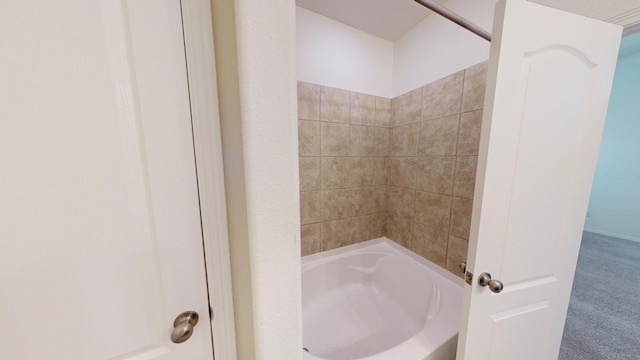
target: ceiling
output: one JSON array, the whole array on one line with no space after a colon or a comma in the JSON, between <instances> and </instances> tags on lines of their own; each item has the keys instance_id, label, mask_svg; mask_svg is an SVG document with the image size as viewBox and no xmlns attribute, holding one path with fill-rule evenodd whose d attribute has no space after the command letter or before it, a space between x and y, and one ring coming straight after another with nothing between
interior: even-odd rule
<instances>
[{"instance_id":1,"label":"ceiling","mask_svg":"<svg viewBox=\"0 0 640 360\"><path fill-rule=\"evenodd\" d=\"M421 5L412 0L296 0L297 5L335 20L392 42L396 40L428 16L432 12ZM434 0L443 5L448 0Z\"/></svg>"}]
</instances>

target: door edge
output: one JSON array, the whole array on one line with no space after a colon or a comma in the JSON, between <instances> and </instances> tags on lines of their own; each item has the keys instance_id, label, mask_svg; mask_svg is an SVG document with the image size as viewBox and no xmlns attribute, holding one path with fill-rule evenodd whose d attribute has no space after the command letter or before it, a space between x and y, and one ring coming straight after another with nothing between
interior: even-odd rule
<instances>
[{"instance_id":1,"label":"door edge","mask_svg":"<svg viewBox=\"0 0 640 360\"><path fill-rule=\"evenodd\" d=\"M231 269L228 237L226 203L218 99L217 78L216 74L211 5L208 0L181 0L186 61L187 67L195 153L202 225L202 229L211 316L214 358L229 360L237 360Z\"/></svg>"}]
</instances>

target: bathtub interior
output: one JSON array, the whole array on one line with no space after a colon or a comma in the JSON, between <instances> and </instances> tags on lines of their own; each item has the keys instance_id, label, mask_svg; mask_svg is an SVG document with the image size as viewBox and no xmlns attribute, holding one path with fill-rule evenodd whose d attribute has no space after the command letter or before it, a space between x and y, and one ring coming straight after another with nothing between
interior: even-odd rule
<instances>
[{"instance_id":1,"label":"bathtub interior","mask_svg":"<svg viewBox=\"0 0 640 360\"><path fill-rule=\"evenodd\" d=\"M434 279L434 274L427 271L417 262L401 254L373 249L373 251L353 252L346 251L330 260L309 261L303 267L303 287L302 291L304 347L316 358L332 360L348 360L366 358L395 347L419 333L435 319L441 309L443 300L439 284Z\"/></svg>"}]
</instances>

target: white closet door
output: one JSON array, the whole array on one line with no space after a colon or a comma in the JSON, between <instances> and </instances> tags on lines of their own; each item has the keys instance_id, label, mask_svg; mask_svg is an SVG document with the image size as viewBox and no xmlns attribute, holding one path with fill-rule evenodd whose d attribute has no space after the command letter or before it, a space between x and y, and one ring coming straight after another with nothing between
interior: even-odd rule
<instances>
[{"instance_id":1,"label":"white closet door","mask_svg":"<svg viewBox=\"0 0 640 360\"><path fill-rule=\"evenodd\" d=\"M213 358L192 139L180 4L179 0L89 0L27 0L4 2L0 12L0 288L0 317L4 330L0 340L0 359L203 359ZM190 340L178 345L170 341L174 318L185 309L198 312L201 317Z\"/></svg>"}]
</instances>

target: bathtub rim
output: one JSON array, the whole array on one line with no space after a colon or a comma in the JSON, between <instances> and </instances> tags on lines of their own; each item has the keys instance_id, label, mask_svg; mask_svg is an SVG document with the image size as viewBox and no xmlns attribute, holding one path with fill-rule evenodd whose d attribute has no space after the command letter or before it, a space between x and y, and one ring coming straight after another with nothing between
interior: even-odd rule
<instances>
[{"instance_id":1,"label":"bathtub rim","mask_svg":"<svg viewBox=\"0 0 640 360\"><path fill-rule=\"evenodd\" d=\"M417 254L390 239L386 237L381 237L374 239L365 241L309 255L303 256L301 262L301 272L303 273L315 267L330 261L360 253L362 249L367 249L367 253L391 254L393 255L406 256L439 275L450 282L462 289L465 281L444 268Z\"/></svg>"}]
</instances>

